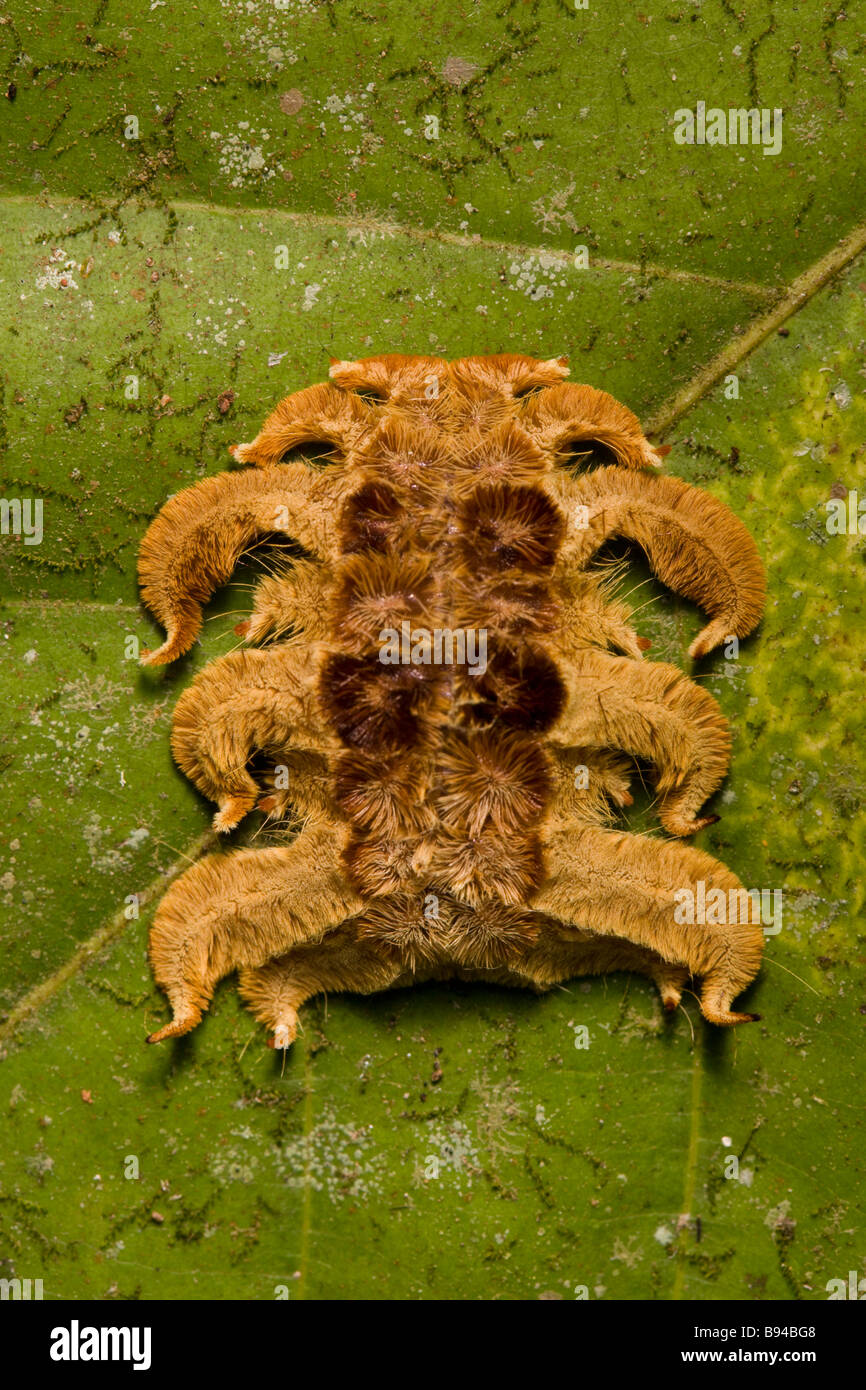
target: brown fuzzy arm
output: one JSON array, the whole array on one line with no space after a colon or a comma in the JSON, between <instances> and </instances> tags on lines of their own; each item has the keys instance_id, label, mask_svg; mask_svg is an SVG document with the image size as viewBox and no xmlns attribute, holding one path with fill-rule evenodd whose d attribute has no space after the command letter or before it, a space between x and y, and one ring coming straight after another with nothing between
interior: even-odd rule
<instances>
[{"instance_id":1,"label":"brown fuzzy arm","mask_svg":"<svg viewBox=\"0 0 866 1390\"><path fill-rule=\"evenodd\" d=\"M599 444L610 450L621 465L635 469L658 466L661 460L644 436L636 415L607 393L583 384L564 383L549 388L528 399L517 418L529 435L546 452L563 458L582 443Z\"/></svg>"},{"instance_id":2,"label":"brown fuzzy arm","mask_svg":"<svg viewBox=\"0 0 866 1390\"><path fill-rule=\"evenodd\" d=\"M552 830L574 824L578 819L594 826L611 820L616 810L632 805L634 800L630 790L630 780L635 768L629 759L620 752L598 747L572 746L564 750L552 746L548 751L554 790L547 811L547 825Z\"/></svg>"},{"instance_id":3,"label":"brown fuzzy arm","mask_svg":"<svg viewBox=\"0 0 866 1390\"><path fill-rule=\"evenodd\" d=\"M548 923L536 942L523 957L514 961L511 966L512 970L532 985L543 989L578 976L607 974L616 971L642 974L656 982L664 1008L670 1012L678 1006L689 975L688 969L665 961L657 952L618 937L600 935L565 927L548 919Z\"/></svg>"},{"instance_id":4,"label":"brown fuzzy arm","mask_svg":"<svg viewBox=\"0 0 866 1390\"><path fill-rule=\"evenodd\" d=\"M159 665L176 659L191 647L201 626L201 608L219 586L227 582L244 550L259 537L277 533L291 536L321 558L334 557L333 512L346 485L342 473L319 475L302 463L277 468L232 472L205 479L171 498L154 520L141 543L138 568L143 600L168 631L164 645L144 658L145 664Z\"/></svg>"},{"instance_id":5,"label":"brown fuzzy arm","mask_svg":"<svg viewBox=\"0 0 866 1390\"><path fill-rule=\"evenodd\" d=\"M722 924L676 922L677 890L690 890L698 900L701 881L707 894L718 887L730 902L731 891L745 895L736 877L719 862L692 847L656 841L642 836L587 829L556 836L546 847L548 879L531 904L534 909L604 937L619 937L658 953L664 961L683 967L703 980L700 1003L705 1019L723 1026L752 1020L753 1015L729 1012L732 1001L758 974L764 940L756 907L747 897L741 911L724 913L746 919Z\"/></svg>"},{"instance_id":6,"label":"brown fuzzy arm","mask_svg":"<svg viewBox=\"0 0 866 1390\"><path fill-rule=\"evenodd\" d=\"M208 665L179 699L173 718L172 750L178 765L203 794L220 805L213 827L220 832L232 830L256 803L260 789L246 767L255 752L278 757L292 745L308 752L324 752L334 741L317 717L314 690L317 669L308 649L275 647L263 651L249 650L234 652Z\"/></svg>"},{"instance_id":7,"label":"brown fuzzy arm","mask_svg":"<svg viewBox=\"0 0 866 1390\"><path fill-rule=\"evenodd\" d=\"M322 444L334 456L342 460L363 431L376 420L376 412L360 397L329 384L320 384L286 397L268 417L254 441L230 447L230 451L237 461L270 467L281 462L286 454L303 444Z\"/></svg>"},{"instance_id":8,"label":"brown fuzzy arm","mask_svg":"<svg viewBox=\"0 0 866 1390\"><path fill-rule=\"evenodd\" d=\"M234 631L251 644L268 638L274 640L302 637L308 641L324 638L327 632L329 583L324 565L316 561L295 558L285 570L262 579L256 587L250 618L236 625Z\"/></svg>"},{"instance_id":9,"label":"brown fuzzy arm","mask_svg":"<svg viewBox=\"0 0 866 1390\"><path fill-rule=\"evenodd\" d=\"M615 536L624 536L642 545L655 575L674 591L698 603L713 619L690 645L689 652L694 659L705 654L731 636L744 637L755 628L763 612L766 590L765 572L752 537L731 511L710 495L673 477L631 473L620 467L607 467L570 479L561 474L551 477L549 487L567 516L568 528L561 559L566 566L585 566L604 542Z\"/></svg>"},{"instance_id":10,"label":"brown fuzzy arm","mask_svg":"<svg viewBox=\"0 0 866 1390\"><path fill-rule=\"evenodd\" d=\"M259 1020L273 1031L273 1047L284 1050L295 1039L298 1025L297 1010L306 1000L319 993L346 992L365 994L387 989L405 972L398 955L377 948L368 941L360 940L353 924L348 923L313 945L298 946L289 953L256 969L245 969L240 972L240 993Z\"/></svg>"},{"instance_id":11,"label":"brown fuzzy arm","mask_svg":"<svg viewBox=\"0 0 866 1390\"><path fill-rule=\"evenodd\" d=\"M229 856L213 855L195 864L173 884L159 905L150 934L150 956L157 983L166 991L173 1011L173 1021L148 1038L153 1043L186 1033L197 1025L219 979L240 967L258 967L301 942L315 941L361 909L361 902L343 878L338 865L339 837L327 829L304 831L289 847L238 851Z\"/></svg>"},{"instance_id":12,"label":"brown fuzzy arm","mask_svg":"<svg viewBox=\"0 0 866 1390\"><path fill-rule=\"evenodd\" d=\"M691 835L718 817L696 818L697 811L722 782L729 764L730 736L726 722L714 698L671 665L634 661L591 650L578 655L568 675L569 694L566 706L550 734L551 741L561 746L585 745L614 749L651 760L658 770L657 784L661 799L659 814L663 825L672 835Z\"/></svg>"}]
</instances>

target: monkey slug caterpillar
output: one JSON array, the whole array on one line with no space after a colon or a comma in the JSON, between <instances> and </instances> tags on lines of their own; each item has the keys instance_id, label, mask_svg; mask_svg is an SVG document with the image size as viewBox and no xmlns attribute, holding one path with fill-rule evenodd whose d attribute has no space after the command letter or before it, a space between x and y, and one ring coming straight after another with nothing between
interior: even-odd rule
<instances>
[{"instance_id":1,"label":"monkey slug caterpillar","mask_svg":"<svg viewBox=\"0 0 866 1390\"><path fill-rule=\"evenodd\" d=\"M319 991L373 992L422 980L456 977L543 988L579 975L626 969L652 977L668 1010L694 975L705 1019L726 1026L752 1018L730 1007L759 969L763 938L755 908L727 924L681 924L675 907L680 890L747 897L727 867L683 841L713 820L700 810L725 777L730 751L729 729L714 698L672 665L649 662L625 606L611 599L597 553L614 536L640 544L658 580L703 607L710 619L689 650L693 658L753 629L762 614L766 579L754 543L740 522L714 497L656 470L659 460L632 413L601 390L565 382L565 361L503 355L455 360L387 355L332 364L329 381L283 399L252 442L231 450L243 468L201 481L169 499L145 535L138 565L144 600L166 629L166 641L146 662L167 663L189 650L201 626L201 607L254 542L280 534L293 538L300 556L259 583L250 619L239 627L248 645L211 663L182 695L174 716L172 748L180 768L218 808L214 826L227 833L257 804L278 827L294 811L304 828L267 847L238 849L197 861L167 890L154 919L149 954L174 1016L150 1042L184 1034L197 1024L220 978L238 969L242 994L282 1049L295 1038L300 1005ZM636 757L654 767L660 823L671 838L652 838L611 829L616 808L629 804L629 768ZM327 467L297 458L298 446L313 444L329 455ZM610 461L580 471L581 449Z\"/></svg>"}]
</instances>

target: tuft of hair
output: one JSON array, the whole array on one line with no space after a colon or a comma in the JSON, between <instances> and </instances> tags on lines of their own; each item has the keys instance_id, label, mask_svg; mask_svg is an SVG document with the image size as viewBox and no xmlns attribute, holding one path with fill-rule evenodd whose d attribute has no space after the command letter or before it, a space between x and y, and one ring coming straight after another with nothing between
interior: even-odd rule
<instances>
[{"instance_id":1,"label":"tuft of hair","mask_svg":"<svg viewBox=\"0 0 866 1390\"><path fill-rule=\"evenodd\" d=\"M524 831L538 824L552 785L546 757L536 740L518 732L483 731L474 733L449 731L439 758L441 786L437 799L443 823L453 830L461 829L476 837L488 826L501 833Z\"/></svg>"},{"instance_id":2,"label":"tuft of hair","mask_svg":"<svg viewBox=\"0 0 866 1390\"><path fill-rule=\"evenodd\" d=\"M448 440L441 432L397 415L390 415L383 419L358 451L358 463L369 473L404 490L425 493L432 498L441 494L447 471L451 466L451 448Z\"/></svg>"},{"instance_id":3,"label":"tuft of hair","mask_svg":"<svg viewBox=\"0 0 866 1390\"><path fill-rule=\"evenodd\" d=\"M538 489L524 486L480 485L458 507L457 519L460 530L460 548L467 565L486 574L502 572L511 569L549 570L553 565L565 533L565 519L556 504Z\"/></svg>"},{"instance_id":4,"label":"tuft of hair","mask_svg":"<svg viewBox=\"0 0 866 1390\"><path fill-rule=\"evenodd\" d=\"M384 752L417 747L428 731L427 721L436 697L436 688L442 677L438 667L427 665L384 665L374 653L362 657L337 652L325 658L320 675L319 690L322 708L338 735L349 747Z\"/></svg>"},{"instance_id":5,"label":"tuft of hair","mask_svg":"<svg viewBox=\"0 0 866 1390\"><path fill-rule=\"evenodd\" d=\"M335 765L334 784L336 800L348 817L365 832L384 837L407 836L434 828L437 814L426 799L430 789L431 776L428 762L418 757L407 757L402 751L383 758L381 754L356 750L341 754Z\"/></svg>"},{"instance_id":6,"label":"tuft of hair","mask_svg":"<svg viewBox=\"0 0 866 1390\"><path fill-rule=\"evenodd\" d=\"M535 732L546 730L555 722L565 705L566 691L554 660L538 647L527 642L513 645L498 644L489 655L487 669L480 676L460 675L456 682L462 702L462 723L477 727L489 725L495 721L506 727Z\"/></svg>"},{"instance_id":7,"label":"tuft of hair","mask_svg":"<svg viewBox=\"0 0 866 1390\"><path fill-rule=\"evenodd\" d=\"M378 645L380 633L386 629L399 630L402 621L421 622L427 626L436 625L435 599L436 589L431 556L415 552L407 555L396 553L350 555L342 560L333 601L333 633L348 650L359 652Z\"/></svg>"},{"instance_id":8,"label":"tuft of hair","mask_svg":"<svg viewBox=\"0 0 866 1390\"><path fill-rule=\"evenodd\" d=\"M339 523L339 536L343 553L348 554L363 550L392 551L400 547L406 528L404 504L395 489L379 481L368 481L348 498L342 510Z\"/></svg>"},{"instance_id":9,"label":"tuft of hair","mask_svg":"<svg viewBox=\"0 0 866 1390\"><path fill-rule=\"evenodd\" d=\"M510 965L524 956L537 940L542 919L540 915L508 906L496 898L480 900L475 906L455 903L445 935L446 947L454 961L464 968L489 970Z\"/></svg>"},{"instance_id":10,"label":"tuft of hair","mask_svg":"<svg viewBox=\"0 0 866 1390\"><path fill-rule=\"evenodd\" d=\"M401 892L382 897L368 906L357 919L358 937L401 959L409 970L415 972L433 964L442 957L442 931L438 917L431 920L425 915L425 896L419 893Z\"/></svg>"},{"instance_id":11,"label":"tuft of hair","mask_svg":"<svg viewBox=\"0 0 866 1390\"><path fill-rule=\"evenodd\" d=\"M477 905L483 898L496 897L513 906L523 904L540 885L543 877L543 859L539 836L531 832L518 837L502 834L487 826L479 835L469 838L453 835L438 835L430 863L430 879L435 892L438 886L471 905Z\"/></svg>"},{"instance_id":12,"label":"tuft of hair","mask_svg":"<svg viewBox=\"0 0 866 1390\"><path fill-rule=\"evenodd\" d=\"M455 495L464 496L480 484L508 483L513 486L532 486L552 467L542 452L522 427L509 417L494 423L488 422L482 408L490 399L486 393L480 396L475 421L467 426L462 434L454 462L455 470L453 484Z\"/></svg>"},{"instance_id":13,"label":"tuft of hair","mask_svg":"<svg viewBox=\"0 0 866 1390\"><path fill-rule=\"evenodd\" d=\"M454 604L460 627L479 630L485 629L494 634L523 637L556 631L559 620L559 605L548 584L534 582L519 575L495 580L480 590L475 577L457 578L454 587Z\"/></svg>"},{"instance_id":14,"label":"tuft of hair","mask_svg":"<svg viewBox=\"0 0 866 1390\"><path fill-rule=\"evenodd\" d=\"M435 837L406 836L402 837L374 837L351 840L344 849L342 859L349 882L363 898L373 899L406 890L430 864Z\"/></svg>"}]
</instances>

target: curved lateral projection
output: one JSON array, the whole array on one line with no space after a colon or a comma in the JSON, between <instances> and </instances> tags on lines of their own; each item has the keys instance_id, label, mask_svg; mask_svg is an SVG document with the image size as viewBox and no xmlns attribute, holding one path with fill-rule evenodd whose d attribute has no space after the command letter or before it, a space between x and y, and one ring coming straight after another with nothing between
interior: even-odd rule
<instances>
[{"instance_id":1,"label":"curved lateral projection","mask_svg":"<svg viewBox=\"0 0 866 1390\"><path fill-rule=\"evenodd\" d=\"M608 393L584 384L561 383L528 398L517 418L532 439L555 456L564 456L578 443L599 444L609 449L620 464L628 468L639 469L660 466L660 457L645 438L638 417Z\"/></svg>"},{"instance_id":2,"label":"curved lateral projection","mask_svg":"<svg viewBox=\"0 0 866 1390\"><path fill-rule=\"evenodd\" d=\"M644 836L579 827L574 833L558 833L545 845L549 868L547 881L532 903L533 909L602 937L618 937L658 953L666 961L703 980L700 1007L706 1020L724 1026L755 1020L755 1015L731 1012L731 1002L756 978L764 948L758 909L736 877L724 865L692 846L660 842ZM734 910L723 913L723 920L692 923L677 921L678 893L691 892L697 902L702 884L706 895L719 889Z\"/></svg>"},{"instance_id":3,"label":"curved lateral projection","mask_svg":"<svg viewBox=\"0 0 866 1390\"><path fill-rule=\"evenodd\" d=\"M166 629L167 637L161 648L143 657L145 665L166 664L190 649L201 627L201 609L217 588L228 581L241 555L256 538L277 533L292 537L320 559L333 559L337 552L333 531L333 514L351 483L344 469L317 472L301 462L271 468L224 473L201 481L173 496L154 519L141 544L138 567L143 600Z\"/></svg>"},{"instance_id":4,"label":"curved lateral projection","mask_svg":"<svg viewBox=\"0 0 866 1390\"><path fill-rule=\"evenodd\" d=\"M659 815L665 829L678 836L691 835L719 819L715 816L697 818L697 812L722 782L729 765L731 742L727 723L715 698L671 665L638 661L588 650L576 656L567 678L569 701L549 736L555 744L618 750L650 760L657 768L657 785L661 800Z\"/></svg>"},{"instance_id":5,"label":"curved lateral projection","mask_svg":"<svg viewBox=\"0 0 866 1390\"><path fill-rule=\"evenodd\" d=\"M706 654L731 636L744 637L755 628L763 612L766 593L766 575L752 536L728 507L714 497L674 477L631 473L622 467L610 466L572 478L562 474L548 475L548 488L565 512L569 524L560 562L564 568L585 566L605 541L619 535L642 545L655 576L675 592L698 603L713 619L692 642L688 652L694 659Z\"/></svg>"},{"instance_id":6,"label":"curved lateral projection","mask_svg":"<svg viewBox=\"0 0 866 1390\"><path fill-rule=\"evenodd\" d=\"M311 946L301 945L257 968L242 968L239 973L239 992L258 1020L272 1031L271 1046L280 1049L287 1048L296 1037L299 1024L297 1009L308 999L322 992L331 993L346 991L365 994L391 988L405 972L398 953L388 951L360 937L354 922L348 922L332 932L322 941Z\"/></svg>"},{"instance_id":7,"label":"curved lateral projection","mask_svg":"<svg viewBox=\"0 0 866 1390\"><path fill-rule=\"evenodd\" d=\"M254 464L261 467L271 467L281 462L287 453L304 444L325 444L338 460L344 459L355 442L377 419L379 412L359 396L329 384L323 383L292 394L284 399L267 418L254 441L231 446L229 451L238 462Z\"/></svg>"},{"instance_id":8,"label":"curved lateral projection","mask_svg":"<svg viewBox=\"0 0 866 1390\"><path fill-rule=\"evenodd\" d=\"M173 716L172 751L178 766L202 793L220 806L213 823L216 831L232 830L256 803L260 788L246 767L256 752L278 757L292 748L304 752L330 752L335 742L318 717L315 695L317 661L308 648L271 647L262 650L238 650L210 663L180 697Z\"/></svg>"},{"instance_id":9,"label":"curved lateral projection","mask_svg":"<svg viewBox=\"0 0 866 1390\"><path fill-rule=\"evenodd\" d=\"M172 1008L172 1021L147 1039L152 1043L184 1034L197 1024L219 980L238 967L259 967L301 942L320 940L327 932L358 912L363 905L338 870L340 842L331 829L307 829L288 847L240 850L230 855L212 855L194 864L171 886L158 907L151 930L149 952L156 980L165 991Z\"/></svg>"}]
</instances>

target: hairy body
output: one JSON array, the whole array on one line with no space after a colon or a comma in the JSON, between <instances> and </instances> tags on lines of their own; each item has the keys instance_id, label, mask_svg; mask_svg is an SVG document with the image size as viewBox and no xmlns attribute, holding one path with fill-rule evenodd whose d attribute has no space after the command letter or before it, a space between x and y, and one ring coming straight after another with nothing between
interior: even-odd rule
<instances>
[{"instance_id":1,"label":"hairy body","mask_svg":"<svg viewBox=\"0 0 866 1390\"><path fill-rule=\"evenodd\" d=\"M145 601L167 629L166 642L145 661L167 663L190 648L201 625L201 607L255 540L282 532L303 545L307 557L260 584L243 636L264 646L235 652L207 666L177 703L172 744L178 765L217 807L215 826L228 832L257 804L277 822L294 808L305 826L289 844L212 856L192 866L167 892L151 928L151 960L174 1015L149 1041L177 1036L196 1026L220 977L239 969L242 992L281 1049L294 1040L301 1003L322 990L367 992L452 975L544 989L576 975L638 970L656 981L666 1008L674 1008L690 975L701 981L701 1012L714 1024L748 1021L730 1005L758 971L763 939L756 907L729 923L681 924L676 895L699 885L732 897L742 886L724 865L681 841L715 819L699 813L727 772L731 739L717 701L673 666L649 662L625 606L611 601L593 559L610 538L621 535L641 545L657 578L703 607L711 619L689 649L694 658L755 628L764 605L765 575L752 538L730 511L706 493L655 471L659 461L632 413L604 392L564 382L566 364L514 355L460 359L389 356L332 364L330 382L285 398L253 441L231 450L244 469L205 480L170 499L145 535L138 566ZM664 840L611 830L612 812L629 803L628 774L634 757L654 766ZM583 472L566 467L582 444L608 453L611 464ZM308 442L322 445L334 460L325 468L283 459ZM252 758L270 763L271 775L252 775Z\"/></svg>"}]
</instances>

